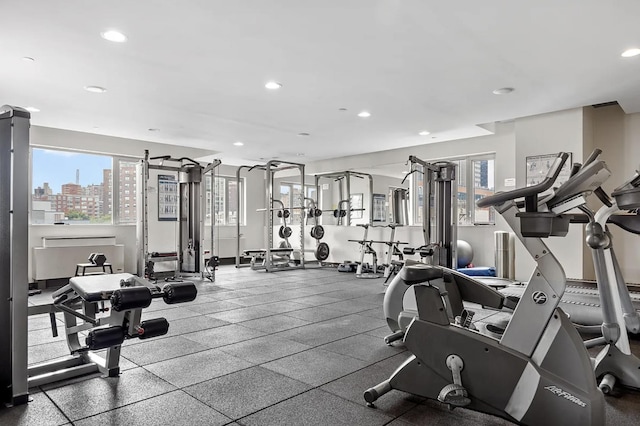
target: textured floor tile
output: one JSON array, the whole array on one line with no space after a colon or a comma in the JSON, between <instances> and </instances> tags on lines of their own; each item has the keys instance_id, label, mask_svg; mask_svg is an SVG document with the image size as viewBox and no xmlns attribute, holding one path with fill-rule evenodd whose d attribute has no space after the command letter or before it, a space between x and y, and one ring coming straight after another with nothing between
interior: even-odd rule
<instances>
[{"instance_id":1,"label":"textured floor tile","mask_svg":"<svg viewBox=\"0 0 640 426\"><path fill-rule=\"evenodd\" d=\"M376 362L390 357L405 350L405 347L388 346L380 339L375 337L362 334L353 336L324 345L320 346L319 349L327 350L333 352L342 354L368 362Z\"/></svg>"},{"instance_id":2,"label":"textured floor tile","mask_svg":"<svg viewBox=\"0 0 640 426\"><path fill-rule=\"evenodd\" d=\"M335 310L340 311L347 313L360 313L364 311L377 310L380 314L382 311L382 304L378 305L368 301L363 301L359 299L351 299L353 300L341 301L325 305L324 307Z\"/></svg>"},{"instance_id":3,"label":"textured floor tile","mask_svg":"<svg viewBox=\"0 0 640 426\"><path fill-rule=\"evenodd\" d=\"M311 295L309 296L292 299L291 300L296 303L313 306L318 306L322 305L333 304L341 301L335 298L318 295Z\"/></svg>"},{"instance_id":4,"label":"textured floor tile","mask_svg":"<svg viewBox=\"0 0 640 426\"><path fill-rule=\"evenodd\" d=\"M280 301L274 302L258 305L261 310L266 310L271 312L280 314L283 313L307 308L307 305L300 304L293 301Z\"/></svg>"},{"instance_id":5,"label":"textured floor tile","mask_svg":"<svg viewBox=\"0 0 640 426\"><path fill-rule=\"evenodd\" d=\"M47 314L40 315L34 315L28 317L28 328L27 328L29 332L37 330L46 329L51 330L51 325L50 316ZM63 325L64 325L62 313L56 313L56 323L60 331Z\"/></svg>"},{"instance_id":6,"label":"textured floor tile","mask_svg":"<svg viewBox=\"0 0 640 426\"><path fill-rule=\"evenodd\" d=\"M186 308L180 307L172 307L172 308L154 311L150 312L150 311L143 310L142 315L142 320L146 320L161 317L166 319L169 321L186 318L192 317L200 315L200 313ZM164 306L170 306L169 304Z\"/></svg>"},{"instance_id":7,"label":"textured floor tile","mask_svg":"<svg viewBox=\"0 0 640 426\"><path fill-rule=\"evenodd\" d=\"M53 337L51 328L40 329L28 332L28 345L31 346L46 344L65 340L65 334L64 329L62 324L58 324L58 337Z\"/></svg>"},{"instance_id":8,"label":"textured floor tile","mask_svg":"<svg viewBox=\"0 0 640 426\"><path fill-rule=\"evenodd\" d=\"M333 323L327 322L320 323L315 323L285 331L275 334L276 337L280 337L292 340L312 346L317 346L357 334L353 329L334 325Z\"/></svg>"},{"instance_id":9,"label":"textured floor tile","mask_svg":"<svg viewBox=\"0 0 640 426\"><path fill-rule=\"evenodd\" d=\"M101 413L174 390L173 386L141 368L124 371L117 378L96 378L45 391L52 401L73 421Z\"/></svg>"},{"instance_id":10,"label":"textured floor tile","mask_svg":"<svg viewBox=\"0 0 640 426\"><path fill-rule=\"evenodd\" d=\"M369 331L386 325L385 321L381 319L377 319L357 314L352 314L328 320L326 322L338 327L342 327L347 328L359 333Z\"/></svg>"},{"instance_id":11,"label":"textured floor tile","mask_svg":"<svg viewBox=\"0 0 640 426\"><path fill-rule=\"evenodd\" d=\"M148 426L166 425L179 426L221 426L232 421L201 402L181 391L175 391L155 397L75 422L75 426L115 425Z\"/></svg>"},{"instance_id":12,"label":"textured floor tile","mask_svg":"<svg viewBox=\"0 0 640 426\"><path fill-rule=\"evenodd\" d=\"M41 345L32 346L28 347L28 364L30 365L39 363L66 356L70 354L70 352L67 344L65 340Z\"/></svg>"},{"instance_id":13,"label":"textured floor tile","mask_svg":"<svg viewBox=\"0 0 640 426\"><path fill-rule=\"evenodd\" d=\"M224 321L230 323L236 323L270 316L275 314L272 311L262 310L258 307L244 307L242 308L236 309L207 315L208 317Z\"/></svg>"},{"instance_id":14,"label":"textured floor tile","mask_svg":"<svg viewBox=\"0 0 640 426\"><path fill-rule=\"evenodd\" d=\"M170 321L168 333L164 336L180 336L189 333L227 325L230 324L229 323L203 315L200 316Z\"/></svg>"},{"instance_id":15,"label":"textured floor tile","mask_svg":"<svg viewBox=\"0 0 640 426\"><path fill-rule=\"evenodd\" d=\"M203 314L208 314L240 308L244 306L228 300L222 300L220 301L214 301L204 304L192 305L189 309L196 312Z\"/></svg>"},{"instance_id":16,"label":"textured floor tile","mask_svg":"<svg viewBox=\"0 0 640 426\"><path fill-rule=\"evenodd\" d=\"M138 365L145 365L180 356L209 349L208 347L180 336L157 339L150 339L139 344L126 346L122 348L122 355Z\"/></svg>"},{"instance_id":17,"label":"textured floor tile","mask_svg":"<svg viewBox=\"0 0 640 426\"><path fill-rule=\"evenodd\" d=\"M242 326L268 333L274 333L310 324L310 322L299 319L298 318L288 317L284 315L273 315L271 316L242 322Z\"/></svg>"},{"instance_id":18,"label":"textured floor tile","mask_svg":"<svg viewBox=\"0 0 640 426\"><path fill-rule=\"evenodd\" d=\"M159 377L178 387L184 387L198 383L253 366L251 363L218 350L209 350L145 366L146 369Z\"/></svg>"},{"instance_id":19,"label":"textured floor tile","mask_svg":"<svg viewBox=\"0 0 640 426\"><path fill-rule=\"evenodd\" d=\"M513 423L498 417L493 416L460 408L450 411L446 405L433 401L428 400L411 409L401 416L398 419L415 426L447 425L474 426L492 426L513 425Z\"/></svg>"},{"instance_id":20,"label":"textured floor tile","mask_svg":"<svg viewBox=\"0 0 640 426\"><path fill-rule=\"evenodd\" d=\"M255 364L260 364L310 349L312 347L301 343L286 339L277 338L270 336L266 336L237 343L220 348L220 350Z\"/></svg>"},{"instance_id":21,"label":"textured floor tile","mask_svg":"<svg viewBox=\"0 0 640 426\"><path fill-rule=\"evenodd\" d=\"M191 395L232 419L237 419L296 395L309 390L310 386L264 368L254 367L188 387L183 390Z\"/></svg>"},{"instance_id":22,"label":"textured floor tile","mask_svg":"<svg viewBox=\"0 0 640 426\"><path fill-rule=\"evenodd\" d=\"M211 348L214 348L231 344L263 336L265 333L234 324L229 325L201 331L183 335L183 337L198 343L203 344Z\"/></svg>"},{"instance_id":23,"label":"textured floor tile","mask_svg":"<svg viewBox=\"0 0 640 426\"><path fill-rule=\"evenodd\" d=\"M358 405L320 390L312 390L265 409L252 415L239 420L238 422L247 426L259 425L264 426L299 425L312 426L366 426L384 425L393 419L373 409L369 409L363 405Z\"/></svg>"},{"instance_id":24,"label":"textured floor tile","mask_svg":"<svg viewBox=\"0 0 640 426\"><path fill-rule=\"evenodd\" d=\"M324 385L320 389L349 400L357 404L365 404L363 395L365 390L376 385L389 378L392 374L404 361L408 355L404 354L400 354L387 359ZM425 398L418 397L399 391L391 391L380 398L375 404L377 410L392 417L396 417L401 415L421 402Z\"/></svg>"},{"instance_id":25,"label":"textured floor tile","mask_svg":"<svg viewBox=\"0 0 640 426\"><path fill-rule=\"evenodd\" d=\"M305 383L315 386L319 386L353 372L367 365L365 362L343 355L319 349L312 349L307 351L285 357L262 365L264 367Z\"/></svg>"},{"instance_id":26,"label":"textured floor tile","mask_svg":"<svg viewBox=\"0 0 640 426\"><path fill-rule=\"evenodd\" d=\"M9 408L0 407L0 425L13 426L56 426L68 423L67 419L63 414L45 394L41 392L37 392L29 394L30 403Z\"/></svg>"},{"instance_id":27,"label":"textured floor tile","mask_svg":"<svg viewBox=\"0 0 640 426\"><path fill-rule=\"evenodd\" d=\"M285 315L304 320L311 322L316 322L323 321L345 315L345 313L340 311L332 310L327 308L321 307L313 307L309 308L300 310L287 312Z\"/></svg>"}]
</instances>

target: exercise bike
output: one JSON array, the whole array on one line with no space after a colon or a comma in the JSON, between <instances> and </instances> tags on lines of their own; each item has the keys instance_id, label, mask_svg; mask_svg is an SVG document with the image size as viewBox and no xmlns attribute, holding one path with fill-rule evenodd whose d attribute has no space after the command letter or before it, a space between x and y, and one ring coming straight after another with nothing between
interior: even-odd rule
<instances>
[{"instance_id":1,"label":"exercise bike","mask_svg":"<svg viewBox=\"0 0 640 426\"><path fill-rule=\"evenodd\" d=\"M404 267L397 277L407 285L414 285L418 315L412 319L404 335L404 345L414 354L398 368L389 379L364 392L365 401L370 405L393 388L446 403L450 408L463 407L501 417L520 424L569 425L604 425L604 398L597 385L588 353L578 333L558 304L566 285L564 269L543 242L542 237L567 235L569 219L552 212L537 212L539 194L551 188L569 155L562 152L554 162L543 182L534 186L497 194L483 199L483 206L493 206L507 221L537 263L537 267L503 334L499 340L470 329L470 314L462 309L460 325L451 322L451 301L455 298L501 310L509 300L499 292L472 279L458 281L454 270L438 266L417 264ZM583 184L585 191L609 175L603 172ZM520 212L514 200L525 196L526 212Z\"/></svg>"}]
</instances>

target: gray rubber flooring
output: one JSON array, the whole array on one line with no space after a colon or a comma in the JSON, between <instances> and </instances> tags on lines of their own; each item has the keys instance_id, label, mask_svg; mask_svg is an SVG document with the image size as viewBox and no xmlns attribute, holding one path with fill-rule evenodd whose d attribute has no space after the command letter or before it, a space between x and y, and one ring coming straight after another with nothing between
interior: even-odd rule
<instances>
[{"instance_id":1,"label":"gray rubber flooring","mask_svg":"<svg viewBox=\"0 0 640 426\"><path fill-rule=\"evenodd\" d=\"M31 389L31 401L28 405L0 410L0 425L196 425L502 425L510 423L502 419L462 409L451 412L442 405L395 390L381 398L374 409L367 407L362 397L363 391L387 378L409 355L401 344L386 347L381 338L388 333L382 314L383 280L358 280L351 274L339 273L332 269L291 270L271 274L228 266L219 269L215 283L199 283L199 296L194 302L169 306L156 299L144 314L144 318L165 317L171 322L170 332L165 336L145 341L129 340L123 345L120 378L87 377ZM64 356L67 350L64 339L51 337L48 316L29 318L29 361L35 363ZM624 390L607 399L607 425L640 425L640 392ZM30 298L31 303L48 302L50 296L45 294ZM640 355L640 342L632 341L633 352Z\"/></svg>"}]
</instances>

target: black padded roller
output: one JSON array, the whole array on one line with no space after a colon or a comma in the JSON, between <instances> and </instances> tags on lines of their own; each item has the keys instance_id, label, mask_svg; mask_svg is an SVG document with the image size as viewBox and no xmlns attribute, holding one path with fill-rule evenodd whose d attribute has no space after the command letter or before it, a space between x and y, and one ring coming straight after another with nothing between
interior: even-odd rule
<instances>
[{"instance_id":1,"label":"black padded roller","mask_svg":"<svg viewBox=\"0 0 640 426\"><path fill-rule=\"evenodd\" d=\"M193 301L197 295L197 291L196 286L192 283L187 282L183 283L175 283L167 284L163 289L163 299L165 303L169 304L173 304L186 302Z\"/></svg>"},{"instance_id":2,"label":"black padded roller","mask_svg":"<svg viewBox=\"0 0 640 426\"><path fill-rule=\"evenodd\" d=\"M140 323L140 327L142 330L138 337L141 339L145 339L159 336L164 335L168 332L169 326L168 321L164 318L158 318L149 320Z\"/></svg>"},{"instance_id":3,"label":"black padded roller","mask_svg":"<svg viewBox=\"0 0 640 426\"><path fill-rule=\"evenodd\" d=\"M112 326L114 327L92 329L88 334L86 338L86 344L90 350L99 350L121 345L123 343L125 336L125 329L120 326Z\"/></svg>"},{"instance_id":4,"label":"black padded roller","mask_svg":"<svg viewBox=\"0 0 640 426\"><path fill-rule=\"evenodd\" d=\"M113 309L118 312L133 309L145 308L149 306L152 300L151 292L149 288L142 286L136 286L138 287L122 288L114 291L110 299L111 303Z\"/></svg>"}]
</instances>

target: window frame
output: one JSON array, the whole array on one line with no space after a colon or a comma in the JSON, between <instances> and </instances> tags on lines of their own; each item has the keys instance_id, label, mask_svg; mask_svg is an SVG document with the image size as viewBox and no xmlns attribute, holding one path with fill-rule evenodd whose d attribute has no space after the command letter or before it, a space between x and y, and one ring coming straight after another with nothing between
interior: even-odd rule
<instances>
[{"instance_id":1,"label":"window frame","mask_svg":"<svg viewBox=\"0 0 640 426\"><path fill-rule=\"evenodd\" d=\"M237 216L240 226L245 226L246 220L245 214L246 194L245 187L246 179L242 176L239 183L236 177L227 175L207 174L205 177L205 202L211 204L211 213L209 218L205 217L205 226L223 226L236 227L236 223L230 224L229 221L231 204L229 198L229 183L232 182L240 185L240 192L238 200L237 212ZM215 198L216 194L216 189L215 180L221 178L224 182L224 219L223 223L217 223L217 215ZM207 180L211 179L210 186L207 187ZM211 194L209 200L207 200L207 191Z\"/></svg>"}]
</instances>

